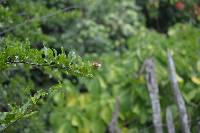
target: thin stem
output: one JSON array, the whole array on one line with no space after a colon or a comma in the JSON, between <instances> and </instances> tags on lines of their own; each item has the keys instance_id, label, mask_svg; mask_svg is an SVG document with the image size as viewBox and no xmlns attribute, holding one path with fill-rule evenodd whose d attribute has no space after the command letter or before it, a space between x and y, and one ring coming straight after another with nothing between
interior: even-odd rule
<instances>
[{"instance_id":1,"label":"thin stem","mask_svg":"<svg viewBox=\"0 0 200 133\"><path fill-rule=\"evenodd\" d=\"M46 66L56 68L68 70L70 70L70 67L64 66L55 65L47 64L42 64L29 62L23 61L12 61L10 62L6 62L6 64L25 64L39 67L45 67Z\"/></svg>"}]
</instances>

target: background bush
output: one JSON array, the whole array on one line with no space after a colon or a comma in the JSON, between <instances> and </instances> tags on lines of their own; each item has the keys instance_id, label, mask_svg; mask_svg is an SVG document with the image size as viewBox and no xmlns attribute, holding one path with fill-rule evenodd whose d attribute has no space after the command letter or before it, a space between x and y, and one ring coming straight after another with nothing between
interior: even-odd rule
<instances>
[{"instance_id":1,"label":"background bush","mask_svg":"<svg viewBox=\"0 0 200 133\"><path fill-rule=\"evenodd\" d=\"M76 71L69 72L49 67L39 68L26 65L19 65L2 70L4 62L0 62L1 67L0 76L0 111L24 115L28 108L26 105L31 98L40 99L39 94L45 97L40 100L30 109L39 111L34 113L28 118L23 118L17 121L3 131L7 133L17 132L32 133L43 133L47 132L64 133L102 133L107 131L112 115L117 97L119 98L120 104L119 127L123 133L154 132L152 120L152 112L146 84L144 77L138 74L143 63L146 58L153 57L156 64L156 70L160 93L163 121L165 118L165 111L167 106L172 106L177 132L180 132L180 126L177 111L172 96L171 88L168 78L166 52L169 48L172 52L176 65L178 81L187 106L188 113L191 121L192 132L197 132L197 122L200 115L199 109L200 91L200 37L199 24L200 6L197 0L188 1L166 0L108 0L87 0L83 1L79 0L53 0L40 1L38 0L6 0L1 2L0 9L1 51L10 46L15 47L30 45L31 48L48 53L47 62L50 66L53 61L59 63L58 58L54 58L55 50L59 54L66 53L69 65L73 59L73 70L79 70L83 75L76 74ZM102 66L91 80L91 78L76 77L92 73L90 68L91 64L84 60L101 62ZM39 91L48 92L49 88L59 88L56 92L51 95L47 96ZM33 52L30 56L33 62L38 63L39 54ZM77 55L74 55L74 51L82 56L83 60ZM15 52L24 53L18 49L14 49ZM68 7L74 7L69 10L65 11ZM55 14L48 17L43 17L51 14ZM0 121L5 116L1 115ZM62 61L66 63L64 59Z\"/></svg>"}]
</instances>

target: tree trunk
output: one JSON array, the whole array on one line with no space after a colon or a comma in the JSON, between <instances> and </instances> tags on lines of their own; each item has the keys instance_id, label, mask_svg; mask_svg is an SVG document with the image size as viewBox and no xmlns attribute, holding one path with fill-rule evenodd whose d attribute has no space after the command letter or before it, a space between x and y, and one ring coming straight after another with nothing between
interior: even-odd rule
<instances>
[{"instance_id":1,"label":"tree trunk","mask_svg":"<svg viewBox=\"0 0 200 133\"><path fill-rule=\"evenodd\" d=\"M168 133L175 133L175 129L173 121L173 116L170 108L168 107L166 111L166 119L167 125Z\"/></svg>"},{"instance_id":2,"label":"tree trunk","mask_svg":"<svg viewBox=\"0 0 200 133\"><path fill-rule=\"evenodd\" d=\"M147 85L151 101L152 108L153 114L153 121L155 129L155 132L158 133L163 133L162 124L161 111L159 99L159 90L156 79L155 72L155 68L154 63L152 59L147 59L144 63L142 69L144 69L146 81L147 81Z\"/></svg>"},{"instance_id":3,"label":"tree trunk","mask_svg":"<svg viewBox=\"0 0 200 133\"><path fill-rule=\"evenodd\" d=\"M191 133L189 125L188 117L186 109L185 103L181 94L176 77L176 72L174 62L170 53L169 51L168 54L168 62L169 72L169 76L171 83L173 92L177 106L178 107L179 115L182 127L182 132L185 133Z\"/></svg>"}]
</instances>

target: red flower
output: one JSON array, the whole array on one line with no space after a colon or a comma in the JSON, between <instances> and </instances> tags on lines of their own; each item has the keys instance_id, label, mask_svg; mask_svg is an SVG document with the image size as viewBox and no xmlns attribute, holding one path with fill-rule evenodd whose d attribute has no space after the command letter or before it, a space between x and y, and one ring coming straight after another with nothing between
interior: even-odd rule
<instances>
[{"instance_id":1,"label":"red flower","mask_svg":"<svg viewBox=\"0 0 200 133\"><path fill-rule=\"evenodd\" d=\"M183 10L185 8L185 4L183 2L179 1L177 3L176 1L175 7L176 5L176 9L181 10Z\"/></svg>"}]
</instances>

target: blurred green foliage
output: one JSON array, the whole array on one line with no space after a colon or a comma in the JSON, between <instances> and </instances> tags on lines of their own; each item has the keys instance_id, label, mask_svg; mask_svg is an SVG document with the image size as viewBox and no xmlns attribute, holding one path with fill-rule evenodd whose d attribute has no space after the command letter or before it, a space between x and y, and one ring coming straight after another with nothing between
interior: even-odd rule
<instances>
[{"instance_id":1,"label":"blurred green foliage","mask_svg":"<svg viewBox=\"0 0 200 133\"><path fill-rule=\"evenodd\" d=\"M122 54L116 54L115 52L102 54L99 58L103 65L102 70L91 80L80 80L81 84L84 84L89 91L86 93L81 93L73 87L67 87L66 92L67 98L63 100L63 97L56 96L55 102L66 104L62 107L59 106L51 116L51 122L59 132L87 132L91 131L95 133L101 132L105 132L108 125L111 119L115 103L115 97L119 97L120 101L120 123L119 125L123 132L137 132L152 123L152 114L146 83L143 76L137 75L144 60L149 57L154 57L156 64L156 69L160 90L160 95L161 105L163 109L163 120L165 116L165 108L168 106L172 106L174 110L174 115L176 119L178 116L174 103L170 85L168 78L166 54L167 49L172 49L177 67L178 79L184 98L185 99L191 120L195 120L199 114L199 107L198 103L200 91L199 84L199 52L200 46L198 41L200 32L190 25L177 25L169 30L169 37L159 34L154 31L149 31L145 29L137 34L139 35L130 38L128 41L129 50L127 50ZM64 116L62 115L66 114L66 118L62 121L58 121ZM192 124L193 130L196 130L196 123ZM153 131L153 128L147 129L144 131ZM179 121L177 120L174 122L179 126ZM55 124L56 120L58 123Z\"/></svg>"},{"instance_id":2,"label":"blurred green foliage","mask_svg":"<svg viewBox=\"0 0 200 133\"><path fill-rule=\"evenodd\" d=\"M171 106L174 116L174 120L177 132L181 132L180 125L178 119L177 109L174 102L168 77L168 73L166 51L171 49L175 61L178 81L186 104L191 124L192 132L197 132L197 121L200 115L200 107L199 103L200 97L200 37L198 11L199 3L194 0L190 2L182 1L185 7L181 10L176 4L180 1L154 0L145 1L131 0L74 0L48 0L44 1L34 0L9 0L1 3L0 8L0 33L1 37L0 54L0 122L2 129L9 125L4 132L9 133L15 132L34 133L43 133L47 132L64 133L102 133L107 131L114 110L115 100L118 96L120 102L119 127L123 133L154 132L152 120L152 113L149 96L145 80L143 75L139 75L139 71L145 59L152 57L155 61L157 78L160 90L160 98L162 110L162 114L164 125L166 107ZM28 62L23 65L5 64L16 60L19 62ZM102 65L99 69L99 71L94 74L94 63L98 63ZM77 77L82 76L91 77L91 74L96 75L92 78ZM65 11L68 7L77 7L70 10ZM76 55L74 51L84 57L84 61L80 56ZM157 21L161 22L158 29L157 25ZM93 61L91 64L87 61Z\"/></svg>"}]
</instances>

